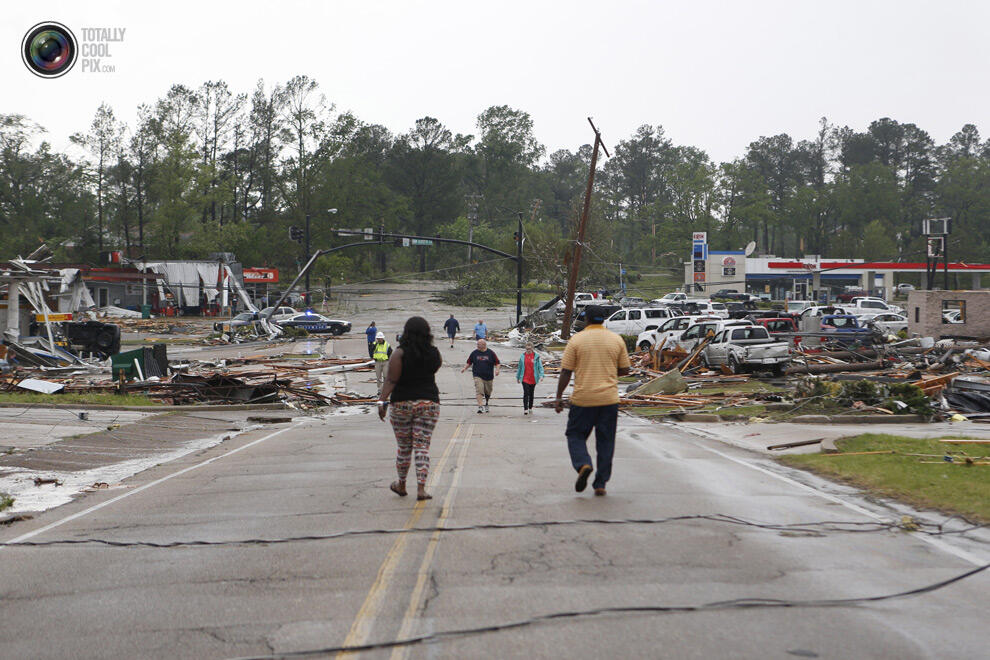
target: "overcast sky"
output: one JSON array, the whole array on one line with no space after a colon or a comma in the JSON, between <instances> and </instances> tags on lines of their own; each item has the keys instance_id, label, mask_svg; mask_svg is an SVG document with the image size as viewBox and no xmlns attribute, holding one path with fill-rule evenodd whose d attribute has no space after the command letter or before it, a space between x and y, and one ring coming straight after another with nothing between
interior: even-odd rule
<instances>
[{"instance_id":1,"label":"overcast sky","mask_svg":"<svg viewBox=\"0 0 990 660\"><path fill-rule=\"evenodd\" d=\"M975 123L990 138L988 66L990 62L990 3L977 1L678 1L409 1L383 0L306 2L292 0L221 2L79 2L5 3L0 38L2 44L0 113L21 113L46 127L55 148L66 149L70 133L86 129L101 101L110 103L118 116L132 123L138 103L155 101L175 82L195 86L209 79L225 79L233 90L250 92L259 77L273 84L302 73L317 79L328 99L367 122L405 133L420 116L435 116L456 132L475 133L475 117L490 105L505 104L531 113L538 138L549 150L576 148L592 140L585 117L593 116L609 146L631 135L641 123L662 124L673 142L701 147L715 160L738 158L757 137L785 132L797 139L812 138L819 117L860 130L880 116L917 124L942 143L965 123ZM65 23L82 41L82 27L126 28L124 42L109 44L115 73L83 73L80 61L64 78L41 80L25 69L18 52L27 29L46 19Z\"/></svg>"}]
</instances>

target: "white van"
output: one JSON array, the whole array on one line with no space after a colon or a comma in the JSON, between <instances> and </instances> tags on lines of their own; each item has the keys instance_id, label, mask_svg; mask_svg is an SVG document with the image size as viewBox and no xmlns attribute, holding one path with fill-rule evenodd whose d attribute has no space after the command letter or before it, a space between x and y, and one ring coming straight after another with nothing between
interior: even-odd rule
<instances>
[{"instance_id":1,"label":"white van","mask_svg":"<svg viewBox=\"0 0 990 660\"><path fill-rule=\"evenodd\" d=\"M620 334L637 335L644 331L658 327L662 322L672 316L671 312L665 307L642 307L638 308L624 308L615 312L605 321L604 325L607 329Z\"/></svg>"},{"instance_id":2,"label":"white van","mask_svg":"<svg viewBox=\"0 0 990 660\"><path fill-rule=\"evenodd\" d=\"M700 315L711 316L715 316L726 319L729 318L729 313L728 309L724 303L707 300L701 300L696 302L698 311Z\"/></svg>"},{"instance_id":3,"label":"white van","mask_svg":"<svg viewBox=\"0 0 990 660\"><path fill-rule=\"evenodd\" d=\"M714 316L722 318L729 318L729 311L725 304L721 302L714 302L708 299L699 299L691 298L681 302L677 305L682 315L703 316Z\"/></svg>"}]
</instances>

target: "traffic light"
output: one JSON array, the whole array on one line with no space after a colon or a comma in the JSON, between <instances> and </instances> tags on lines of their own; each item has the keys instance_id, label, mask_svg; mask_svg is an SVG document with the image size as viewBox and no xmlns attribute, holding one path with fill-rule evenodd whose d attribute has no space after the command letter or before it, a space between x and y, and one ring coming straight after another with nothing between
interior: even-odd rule
<instances>
[{"instance_id":1,"label":"traffic light","mask_svg":"<svg viewBox=\"0 0 990 660\"><path fill-rule=\"evenodd\" d=\"M290 239L297 242L302 243L304 239L304 231L300 228L294 226L290 226L289 231Z\"/></svg>"}]
</instances>

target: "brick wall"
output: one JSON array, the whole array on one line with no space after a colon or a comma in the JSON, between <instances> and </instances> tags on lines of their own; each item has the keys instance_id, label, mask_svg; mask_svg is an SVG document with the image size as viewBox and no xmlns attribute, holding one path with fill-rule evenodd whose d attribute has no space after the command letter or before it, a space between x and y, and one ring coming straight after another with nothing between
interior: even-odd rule
<instances>
[{"instance_id":1,"label":"brick wall","mask_svg":"<svg viewBox=\"0 0 990 660\"><path fill-rule=\"evenodd\" d=\"M934 337L958 337L979 338L990 337L990 290L938 291L916 290L909 293L906 309L909 324L908 329L909 334ZM943 305L944 301L962 301L965 305L965 322L956 324L944 323L943 318Z\"/></svg>"}]
</instances>

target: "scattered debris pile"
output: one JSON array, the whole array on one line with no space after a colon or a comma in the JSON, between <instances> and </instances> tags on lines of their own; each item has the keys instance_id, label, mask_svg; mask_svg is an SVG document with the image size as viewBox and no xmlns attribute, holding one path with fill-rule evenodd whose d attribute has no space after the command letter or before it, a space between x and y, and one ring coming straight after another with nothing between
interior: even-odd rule
<instances>
[{"instance_id":1,"label":"scattered debris pile","mask_svg":"<svg viewBox=\"0 0 990 660\"><path fill-rule=\"evenodd\" d=\"M42 366L23 366L0 378L0 391L30 390L40 392L141 394L166 405L213 405L285 402L296 407L307 407L364 403L369 401L351 393L336 393L336 386L326 378L342 371L364 371L372 369L372 362L366 359L322 358L307 360L290 359L279 356L256 356L218 361L168 362L163 344L115 355L112 369L105 367L95 373L90 369L52 369Z\"/></svg>"},{"instance_id":2,"label":"scattered debris pile","mask_svg":"<svg viewBox=\"0 0 990 660\"><path fill-rule=\"evenodd\" d=\"M778 389L775 393L746 391L738 385L763 374L734 374L725 367L714 369L706 367L702 355L707 342L703 341L689 352L677 347L638 351L630 355L631 375L639 380L620 398L620 406L628 408L668 408L672 410L719 410L736 407L762 405L789 412L800 409L800 414L915 415L927 420L990 421L990 349L988 342L952 340L931 341L918 338L869 346L855 345L808 348L798 345L793 348L790 363L784 373L768 381ZM690 391L704 387L704 394ZM552 373L558 370L551 367L546 370Z\"/></svg>"}]
</instances>

